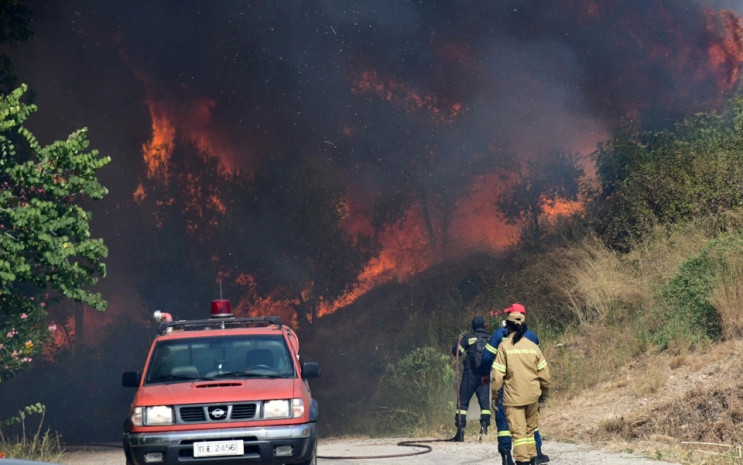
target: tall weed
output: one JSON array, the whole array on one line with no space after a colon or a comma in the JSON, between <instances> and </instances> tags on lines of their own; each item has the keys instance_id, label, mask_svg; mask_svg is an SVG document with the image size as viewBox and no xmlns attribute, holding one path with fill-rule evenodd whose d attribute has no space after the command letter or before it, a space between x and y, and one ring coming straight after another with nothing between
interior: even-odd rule
<instances>
[{"instance_id":1,"label":"tall weed","mask_svg":"<svg viewBox=\"0 0 743 465\"><path fill-rule=\"evenodd\" d=\"M724 267L720 271L709 299L710 303L717 309L722 321L722 338L730 339L743 337L743 255L736 253L731 253L726 258L725 262L720 265Z\"/></svg>"},{"instance_id":2,"label":"tall weed","mask_svg":"<svg viewBox=\"0 0 743 465\"><path fill-rule=\"evenodd\" d=\"M606 247L596 239L589 239L584 241L577 247L569 251L564 251L567 262L562 273L557 274L562 281L561 286L566 297L567 305L576 317L579 324L601 321L611 318L617 321L617 312L621 312L626 306L640 300L635 276L622 262L620 256Z\"/></svg>"},{"instance_id":3,"label":"tall weed","mask_svg":"<svg viewBox=\"0 0 743 465\"><path fill-rule=\"evenodd\" d=\"M58 435L52 433L48 430L43 431L43 421L46 410L44 405L39 403L27 406L20 410L16 416L3 420L0 424L0 458L13 458L57 462L64 454ZM32 415L40 415L39 421L35 431L28 431L27 419Z\"/></svg>"}]
</instances>

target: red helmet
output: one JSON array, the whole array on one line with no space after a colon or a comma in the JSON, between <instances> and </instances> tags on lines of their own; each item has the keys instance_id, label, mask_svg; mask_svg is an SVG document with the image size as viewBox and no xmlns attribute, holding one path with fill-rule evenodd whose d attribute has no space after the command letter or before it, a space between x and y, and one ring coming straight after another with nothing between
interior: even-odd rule
<instances>
[{"instance_id":1,"label":"red helmet","mask_svg":"<svg viewBox=\"0 0 743 465\"><path fill-rule=\"evenodd\" d=\"M524 306L521 304L517 303L513 303L512 305L504 310L505 313L509 313L513 312L517 313L526 314L526 310Z\"/></svg>"}]
</instances>

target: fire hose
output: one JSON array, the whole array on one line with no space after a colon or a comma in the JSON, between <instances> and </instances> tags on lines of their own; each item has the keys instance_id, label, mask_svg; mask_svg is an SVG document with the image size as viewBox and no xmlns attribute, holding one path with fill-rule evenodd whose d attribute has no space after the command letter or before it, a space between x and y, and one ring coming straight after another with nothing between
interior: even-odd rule
<instances>
[{"instance_id":1,"label":"fire hose","mask_svg":"<svg viewBox=\"0 0 743 465\"><path fill-rule=\"evenodd\" d=\"M412 452L395 454L374 455L352 456L317 456L318 459L333 460L350 459L371 459L394 458L405 457L425 454L431 452L433 448L422 443L450 441L448 439L434 439L430 440L413 440L401 441L397 443L397 446L410 447L418 447L424 449Z\"/></svg>"},{"instance_id":2,"label":"fire hose","mask_svg":"<svg viewBox=\"0 0 743 465\"><path fill-rule=\"evenodd\" d=\"M318 459L331 460L340 460L345 459L349 460L372 459L394 458L414 456L429 453L434 449L425 443L444 442L450 442L454 441L455 437L446 439L431 439L411 440L399 441L396 446L409 447L415 447L422 448L422 450L406 453L376 455L348 456L317 456ZM458 386L459 374L459 348L464 335L462 335L458 341L455 356L455 390L457 394L457 415L461 416L460 409L460 399Z\"/></svg>"}]
</instances>

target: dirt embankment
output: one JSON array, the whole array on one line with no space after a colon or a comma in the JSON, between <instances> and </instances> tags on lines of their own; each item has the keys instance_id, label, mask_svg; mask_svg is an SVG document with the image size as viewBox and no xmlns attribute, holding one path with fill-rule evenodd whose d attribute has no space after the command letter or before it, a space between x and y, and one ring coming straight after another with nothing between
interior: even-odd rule
<instances>
[{"instance_id":1,"label":"dirt embankment","mask_svg":"<svg viewBox=\"0 0 743 465\"><path fill-rule=\"evenodd\" d=\"M725 453L735 444L743 444L743 380L739 375L743 360L743 340L731 340L684 355L663 354L642 359L624 368L620 377L613 381L604 383L589 392L583 392L561 403L550 402L541 420L540 429L549 437L616 450L634 450L653 455L668 456L669 451L702 450L711 453Z\"/></svg>"}]
</instances>

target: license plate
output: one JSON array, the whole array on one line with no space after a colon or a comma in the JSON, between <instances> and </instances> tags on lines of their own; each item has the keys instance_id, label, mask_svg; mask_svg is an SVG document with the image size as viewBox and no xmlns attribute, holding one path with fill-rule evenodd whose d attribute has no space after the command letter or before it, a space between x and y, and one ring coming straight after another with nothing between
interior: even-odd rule
<instances>
[{"instance_id":1,"label":"license plate","mask_svg":"<svg viewBox=\"0 0 743 465\"><path fill-rule=\"evenodd\" d=\"M194 457L204 457L227 456L244 455L244 443L240 440L231 440L229 441L220 441L198 442L193 444Z\"/></svg>"}]
</instances>

